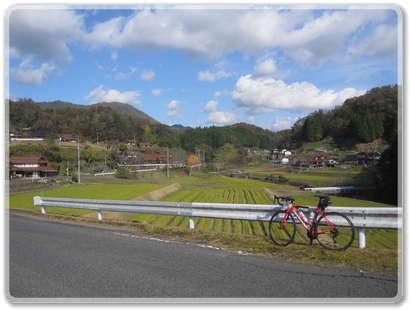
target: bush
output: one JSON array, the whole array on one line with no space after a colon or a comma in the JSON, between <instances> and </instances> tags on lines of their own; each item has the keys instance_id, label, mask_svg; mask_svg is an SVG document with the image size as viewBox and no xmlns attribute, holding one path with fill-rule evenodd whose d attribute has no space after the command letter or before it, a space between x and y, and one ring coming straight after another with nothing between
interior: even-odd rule
<instances>
[{"instance_id":1,"label":"bush","mask_svg":"<svg viewBox=\"0 0 411 311\"><path fill-rule=\"evenodd\" d=\"M116 178L125 179L132 179L133 177L132 173L128 170L122 167L119 167L116 172Z\"/></svg>"},{"instance_id":2,"label":"bush","mask_svg":"<svg viewBox=\"0 0 411 311\"><path fill-rule=\"evenodd\" d=\"M311 184L310 186L307 182L299 180L292 180L288 181L288 184L292 186L299 187L301 189L307 188L311 188Z\"/></svg>"},{"instance_id":3,"label":"bush","mask_svg":"<svg viewBox=\"0 0 411 311\"><path fill-rule=\"evenodd\" d=\"M267 175L264 180L265 181L278 184L284 184L288 182L288 179L281 175L277 176L270 174L271 175Z\"/></svg>"}]
</instances>

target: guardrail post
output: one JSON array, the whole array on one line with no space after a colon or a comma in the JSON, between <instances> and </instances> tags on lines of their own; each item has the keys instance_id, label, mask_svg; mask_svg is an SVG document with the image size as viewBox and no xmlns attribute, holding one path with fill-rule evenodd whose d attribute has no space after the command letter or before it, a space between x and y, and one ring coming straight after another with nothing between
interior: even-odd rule
<instances>
[{"instance_id":1,"label":"guardrail post","mask_svg":"<svg viewBox=\"0 0 411 311\"><path fill-rule=\"evenodd\" d=\"M98 220L101 221L102 219L102 211L100 210L98 210Z\"/></svg>"},{"instance_id":2,"label":"guardrail post","mask_svg":"<svg viewBox=\"0 0 411 311\"><path fill-rule=\"evenodd\" d=\"M358 245L360 249L362 249L366 247L366 237L365 228L359 228L358 230L359 236L358 234L359 243Z\"/></svg>"},{"instance_id":3,"label":"guardrail post","mask_svg":"<svg viewBox=\"0 0 411 311\"><path fill-rule=\"evenodd\" d=\"M46 214L46 206L42 205L41 206L41 212L42 214Z\"/></svg>"},{"instance_id":4,"label":"guardrail post","mask_svg":"<svg viewBox=\"0 0 411 311\"><path fill-rule=\"evenodd\" d=\"M195 228L194 221L194 217L189 217L189 227L190 229L194 229Z\"/></svg>"}]
</instances>

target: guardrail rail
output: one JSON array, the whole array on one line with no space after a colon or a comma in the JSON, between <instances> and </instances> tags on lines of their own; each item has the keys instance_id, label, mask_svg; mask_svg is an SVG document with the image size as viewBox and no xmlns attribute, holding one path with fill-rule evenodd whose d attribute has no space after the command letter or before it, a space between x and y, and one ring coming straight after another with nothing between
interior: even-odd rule
<instances>
[{"instance_id":1,"label":"guardrail rail","mask_svg":"<svg viewBox=\"0 0 411 311\"><path fill-rule=\"evenodd\" d=\"M98 220L102 220L102 211L150 214L156 214L189 217L189 228L194 229L194 217L257 221L269 221L275 211L287 208L283 206L277 205L237 204L203 203L192 202L188 203L184 202L165 202L116 200L100 200L44 197L34 196L34 206L41 206L41 212L45 215L47 206L66 208L93 210L98 212ZM358 231L359 248L366 248L366 242L365 229L369 228L384 229L402 229L402 208L397 207L393 208L364 208L342 207L328 207L326 211L333 211L340 212L347 215L351 220ZM315 210L315 207L311 207L306 211Z\"/></svg>"}]
</instances>

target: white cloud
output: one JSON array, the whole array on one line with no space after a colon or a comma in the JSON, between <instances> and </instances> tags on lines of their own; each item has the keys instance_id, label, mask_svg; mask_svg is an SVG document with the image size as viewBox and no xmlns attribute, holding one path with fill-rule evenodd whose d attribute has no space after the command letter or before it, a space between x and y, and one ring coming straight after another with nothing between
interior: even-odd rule
<instances>
[{"instance_id":1,"label":"white cloud","mask_svg":"<svg viewBox=\"0 0 411 311\"><path fill-rule=\"evenodd\" d=\"M27 58L26 60L20 63L19 67L15 68L10 68L10 77L16 81L22 84L41 84L51 73L55 72L56 67L51 64L47 63L42 64L36 69Z\"/></svg>"},{"instance_id":2,"label":"white cloud","mask_svg":"<svg viewBox=\"0 0 411 311\"><path fill-rule=\"evenodd\" d=\"M83 48L99 49L104 48L126 48L142 51L153 51L171 49L176 49L191 57L216 58L238 51L245 57L262 53L268 50L278 50L286 57L290 57L299 63L311 67L318 67L330 60L336 58L349 60L351 56L371 55L377 57L384 57L396 54L398 36L396 24L389 22L394 10L362 9L354 9L329 11L325 10L294 9L284 10L254 8L248 9L215 9L211 12L207 7L187 10L178 6L173 8L155 7L143 7L131 16L118 16L103 22L95 22L90 30L86 22L87 17L83 11L67 9L63 6L51 9L48 5L37 9L18 9L10 11L9 21L10 39L9 50L16 51L9 56L18 56L22 62L29 57L38 69L43 63L60 69L72 61L71 47L77 45ZM198 79L202 81L214 81L231 76L225 70L207 71L198 72ZM273 61L266 61L256 66L256 72L271 72L276 69ZM147 71L142 74L143 79L151 81L155 76L153 71ZM117 59L117 52L111 52L111 59ZM373 25L375 31L369 31ZM47 76L50 72L42 72Z\"/></svg>"},{"instance_id":3,"label":"white cloud","mask_svg":"<svg viewBox=\"0 0 411 311\"><path fill-rule=\"evenodd\" d=\"M142 75L140 75L142 79L148 81L152 81L154 79L155 75L154 71L150 70L145 70L140 74Z\"/></svg>"},{"instance_id":4,"label":"white cloud","mask_svg":"<svg viewBox=\"0 0 411 311\"><path fill-rule=\"evenodd\" d=\"M363 38L357 40L353 42L347 50L348 57L360 57L363 55L368 55L384 57L396 53L398 44L398 32L396 26L379 25L374 29L374 35Z\"/></svg>"},{"instance_id":5,"label":"white cloud","mask_svg":"<svg viewBox=\"0 0 411 311\"><path fill-rule=\"evenodd\" d=\"M19 82L40 84L50 75L59 70L73 60L69 48L69 44L83 39L84 32L82 15L77 15L74 11L68 10L52 10L45 8L39 7L35 10L31 9L16 9L9 12L8 20L9 22L9 49L14 52L8 56L21 60L19 67L10 68L13 72L12 78ZM28 68L26 63L30 63L32 67L37 69ZM23 77L24 71L27 77Z\"/></svg>"},{"instance_id":6,"label":"white cloud","mask_svg":"<svg viewBox=\"0 0 411 311\"><path fill-rule=\"evenodd\" d=\"M231 124L236 122L238 118L237 117L233 112L215 111L214 111L209 114L207 121L210 124L226 125Z\"/></svg>"},{"instance_id":7,"label":"white cloud","mask_svg":"<svg viewBox=\"0 0 411 311\"><path fill-rule=\"evenodd\" d=\"M86 96L83 98L86 100L90 99L90 104L101 102L116 102L127 103L136 106L141 106L141 102L137 98L141 95L139 91L130 91L120 92L117 90L104 88L104 85L100 85L100 86L93 90Z\"/></svg>"},{"instance_id":8,"label":"white cloud","mask_svg":"<svg viewBox=\"0 0 411 311\"><path fill-rule=\"evenodd\" d=\"M97 62L95 62L95 64L97 68L97 69L102 70L104 70L104 67Z\"/></svg>"},{"instance_id":9,"label":"white cloud","mask_svg":"<svg viewBox=\"0 0 411 311\"><path fill-rule=\"evenodd\" d=\"M162 89L158 88L158 89L151 90L151 93L156 96L158 96L164 92L165 91L171 91L175 89L173 88Z\"/></svg>"},{"instance_id":10,"label":"white cloud","mask_svg":"<svg viewBox=\"0 0 411 311\"><path fill-rule=\"evenodd\" d=\"M239 50L246 55L256 55L268 49L280 49L299 63L319 66L333 57L345 52L346 48L345 44L349 41L351 35L357 32L364 38L369 36L366 26L370 23L386 21L391 10L354 10L322 11L305 9L277 10L263 9L259 8L246 10L237 9L227 10L209 10L205 8L197 9L190 9L190 14L177 6L175 9L139 10L131 18L122 18L118 17L95 26L89 37L90 41L97 45L111 45L117 47L128 47L139 50L164 50L170 48L177 49L192 57L199 57L216 58ZM385 45L384 39L381 45Z\"/></svg>"},{"instance_id":11,"label":"white cloud","mask_svg":"<svg viewBox=\"0 0 411 311\"><path fill-rule=\"evenodd\" d=\"M205 107L201 112L210 114L208 116L207 123L211 124L226 125L234 123L238 120L238 117L233 112L229 111L217 111L216 106L217 108L218 102L214 100L212 100L207 103Z\"/></svg>"},{"instance_id":12,"label":"white cloud","mask_svg":"<svg viewBox=\"0 0 411 311\"><path fill-rule=\"evenodd\" d=\"M231 76L231 73L228 73L223 70L222 70L215 72L211 72L208 70L204 71L202 71L198 72L198 80L201 81L205 81L212 82L223 78L227 78Z\"/></svg>"},{"instance_id":13,"label":"white cloud","mask_svg":"<svg viewBox=\"0 0 411 311\"><path fill-rule=\"evenodd\" d=\"M308 82L298 82L287 85L284 81L271 78L262 78L252 79L251 75L243 76L237 81L235 89L232 93L232 98L237 107L245 108L247 114L254 115L267 113L271 113L275 111L283 111L306 112L321 109L332 109L337 105L341 105L347 98L362 95L367 91L363 90L358 90L351 88L347 88L338 92L331 90L321 92L316 86Z\"/></svg>"},{"instance_id":14,"label":"white cloud","mask_svg":"<svg viewBox=\"0 0 411 311\"><path fill-rule=\"evenodd\" d=\"M290 117L283 117L283 118L276 116L272 122L271 123L271 129L276 132L276 131L280 131L286 129L290 129L295 123L298 119L299 118L295 118L293 119Z\"/></svg>"},{"instance_id":15,"label":"white cloud","mask_svg":"<svg viewBox=\"0 0 411 311\"><path fill-rule=\"evenodd\" d=\"M273 59L268 59L257 64L254 68L256 74L259 75L269 75L275 73L277 69L275 62Z\"/></svg>"},{"instance_id":16,"label":"white cloud","mask_svg":"<svg viewBox=\"0 0 411 311\"><path fill-rule=\"evenodd\" d=\"M115 78L117 80L126 80L130 78L132 76L137 72L137 69L134 67L130 67L130 72L127 73L121 72L116 73Z\"/></svg>"},{"instance_id":17,"label":"white cloud","mask_svg":"<svg viewBox=\"0 0 411 311\"><path fill-rule=\"evenodd\" d=\"M163 89L153 89L155 90L151 90L151 91L153 95L158 96L165 90Z\"/></svg>"},{"instance_id":18,"label":"white cloud","mask_svg":"<svg viewBox=\"0 0 411 311\"><path fill-rule=\"evenodd\" d=\"M216 111L216 107L218 104L216 101L212 100L208 102L205 107L202 111L202 112L207 113L213 112Z\"/></svg>"},{"instance_id":19,"label":"white cloud","mask_svg":"<svg viewBox=\"0 0 411 311\"><path fill-rule=\"evenodd\" d=\"M180 111L179 109L180 101L176 100L172 100L166 107L167 107L167 116L172 117L180 116Z\"/></svg>"}]
</instances>

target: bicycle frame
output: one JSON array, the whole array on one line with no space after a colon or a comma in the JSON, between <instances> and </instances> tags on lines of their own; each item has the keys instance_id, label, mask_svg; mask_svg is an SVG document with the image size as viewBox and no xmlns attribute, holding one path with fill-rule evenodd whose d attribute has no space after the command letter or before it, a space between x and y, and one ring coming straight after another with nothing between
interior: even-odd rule
<instances>
[{"instance_id":1,"label":"bicycle frame","mask_svg":"<svg viewBox=\"0 0 411 311\"><path fill-rule=\"evenodd\" d=\"M313 240L317 240L321 246L329 250L345 250L352 245L355 238L355 234L354 227L350 219L345 215L338 212L325 212L325 209L332 203L329 199L329 195L315 195L320 198L316 207L303 206L294 204L294 199L290 196L284 196L280 197L274 196L274 202L276 202L281 206L288 207L285 209L277 210L271 217L269 224L269 234L272 241L279 246L288 246L293 240L297 231L296 224L300 223L307 233L311 245ZM307 210L314 213L313 217L308 221L304 215L303 209ZM283 204L284 200L288 203ZM339 227L348 227L347 229Z\"/></svg>"},{"instance_id":2,"label":"bicycle frame","mask_svg":"<svg viewBox=\"0 0 411 311\"><path fill-rule=\"evenodd\" d=\"M309 234L310 232L311 239L319 235L324 234L330 234L334 233L334 225L328 219L321 208L317 206L313 217L308 224L304 221L297 211L298 208L304 208L306 209L310 207L306 206L299 206L294 204L290 204L288 209L285 211L285 215L283 220L281 222L280 226L282 227L288 216L291 213L298 219L300 223L305 229ZM330 229L330 231L315 232L315 223L318 218L319 215L323 217L327 224Z\"/></svg>"}]
</instances>

